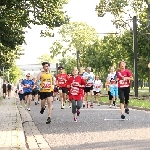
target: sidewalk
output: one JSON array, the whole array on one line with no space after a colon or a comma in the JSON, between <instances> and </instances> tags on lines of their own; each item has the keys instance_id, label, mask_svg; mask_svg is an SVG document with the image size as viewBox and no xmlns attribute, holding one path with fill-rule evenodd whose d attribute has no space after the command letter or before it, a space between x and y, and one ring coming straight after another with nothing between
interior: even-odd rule
<instances>
[{"instance_id":1,"label":"sidewalk","mask_svg":"<svg viewBox=\"0 0 150 150\"><path fill-rule=\"evenodd\" d=\"M24 131L23 130L22 123L18 109L16 105L15 100L14 98L8 99L7 98L3 100L0 100L0 150L26 150L25 141Z\"/></svg>"}]
</instances>

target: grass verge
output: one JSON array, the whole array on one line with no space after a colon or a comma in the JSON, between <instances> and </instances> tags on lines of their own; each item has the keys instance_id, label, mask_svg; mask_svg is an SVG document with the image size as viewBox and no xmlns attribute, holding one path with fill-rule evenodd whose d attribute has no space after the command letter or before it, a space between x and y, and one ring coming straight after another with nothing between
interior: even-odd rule
<instances>
[{"instance_id":1,"label":"grass verge","mask_svg":"<svg viewBox=\"0 0 150 150\"><path fill-rule=\"evenodd\" d=\"M146 100L130 99L129 102L129 106L133 107L146 108L150 108L150 101ZM101 102L106 103L108 103L109 102L108 97L101 97ZM116 103L119 103L119 99L117 100L118 102Z\"/></svg>"}]
</instances>

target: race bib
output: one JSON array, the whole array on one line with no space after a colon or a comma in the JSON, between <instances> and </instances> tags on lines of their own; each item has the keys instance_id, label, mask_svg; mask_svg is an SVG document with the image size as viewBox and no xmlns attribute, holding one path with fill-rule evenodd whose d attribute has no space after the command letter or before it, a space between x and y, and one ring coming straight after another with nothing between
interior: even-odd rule
<instances>
[{"instance_id":1,"label":"race bib","mask_svg":"<svg viewBox=\"0 0 150 150\"><path fill-rule=\"evenodd\" d=\"M122 86L127 84L127 81L121 80L120 79L119 84Z\"/></svg>"},{"instance_id":2,"label":"race bib","mask_svg":"<svg viewBox=\"0 0 150 150\"><path fill-rule=\"evenodd\" d=\"M87 83L86 87L91 87L93 84L94 83Z\"/></svg>"},{"instance_id":3,"label":"race bib","mask_svg":"<svg viewBox=\"0 0 150 150\"><path fill-rule=\"evenodd\" d=\"M79 93L79 88L77 87L71 87L70 92L71 95L78 95Z\"/></svg>"},{"instance_id":4,"label":"race bib","mask_svg":"<svg viewBox=\"0 0 150 150\"><path fill-rule=\"evenodd\" d=\"M96 85L95 88L99 88L101 87Z\"/></svg>"},{"instance_id":5,"label":"race bib","mask_svg":"<svg viewBox=\"0 0 150 150\"><path fill-rule=\"evenodd\" d=\"M60 81L57 83L61 84L65 84L65 82L64 81Z\"/></svg>"},{"instance_id":6,"label":"race bib","mask_svg":"<svg viewBox=\"0 0 150 150\"><path fill-rule=\"evenodd\" d=\"M43 89L47 89L47 90L51 88L51 83L49 82L43 82L43 86L42 87Z\"/></svg>"}]
</instances>

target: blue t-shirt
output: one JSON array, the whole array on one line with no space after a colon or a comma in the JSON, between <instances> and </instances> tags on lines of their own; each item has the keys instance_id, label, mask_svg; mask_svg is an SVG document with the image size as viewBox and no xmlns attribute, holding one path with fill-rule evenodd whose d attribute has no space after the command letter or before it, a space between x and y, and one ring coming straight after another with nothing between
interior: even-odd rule
<instances>
[{"instance_id":1,"label":"blue t-shirt","mask_svg":"<svg viewBox=\"0 0 150 150\"><path fill-rule=\"evenodd\" d=\"M30 87L23 87L23 89L24 93L28 92L32 92L32 88L34 85L34 84L33 80L30 80L24 79L21 84L25 86L26 86L26 85Z\"/></svg>"}]
</instances>

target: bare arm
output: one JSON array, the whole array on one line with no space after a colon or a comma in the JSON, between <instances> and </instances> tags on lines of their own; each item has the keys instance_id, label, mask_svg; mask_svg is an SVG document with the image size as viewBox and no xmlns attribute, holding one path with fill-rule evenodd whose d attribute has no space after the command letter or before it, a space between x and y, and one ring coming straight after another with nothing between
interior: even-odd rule
<instances>
[{"instance_id":1,"label":"bare arm","mask_svg":"<svg viewBox=\"0 0 150 150\"><path fill-rule=\"evenodd\" d=\"M40 72L37 76L36 84L39 86L40 86L38 81L41 79L41 74Z\"/></svg>"},{"instance_id":2,"label":"bare arm","mask_svg":"<svg viewBox=\"0 0 150 150\"><path fill-rule=\"evenodd\" d=\"M55 85L54 77L52 77L52 85Z\"/></svg>"}]
</instances>

